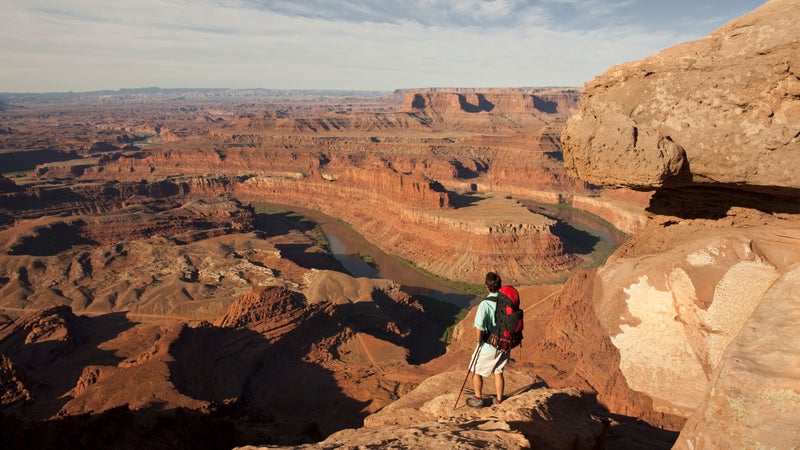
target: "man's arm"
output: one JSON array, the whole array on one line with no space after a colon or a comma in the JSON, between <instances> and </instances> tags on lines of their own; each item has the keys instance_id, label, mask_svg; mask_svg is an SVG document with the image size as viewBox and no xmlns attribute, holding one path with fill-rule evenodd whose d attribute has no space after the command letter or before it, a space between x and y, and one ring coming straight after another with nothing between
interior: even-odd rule
<instances>
[{"instance_id":1,"label":"man's arm","mask_svg":"<svg viewBox=\"0 0 800 450\"><path fill-rule=\"evenodd\" d=\"M481 329L477 328L475 328L476 338L476 342L482 342L483 340L483 332Z\"/></svg>"},{"instance_id":2,"label":"man's arm","mask_svg":"<svg viewBox=\"0 0 800 450\"><path fill-rule=\"evenodd\" d=\"M484 303L486 301L482 301L479 305L477 309L475 318L473 324L475 331L475 341L480 342L484 339L482 339L485 327L485 322L484 318L485 314L485 309L486 307Z\"/></svg>"}]
</instances>

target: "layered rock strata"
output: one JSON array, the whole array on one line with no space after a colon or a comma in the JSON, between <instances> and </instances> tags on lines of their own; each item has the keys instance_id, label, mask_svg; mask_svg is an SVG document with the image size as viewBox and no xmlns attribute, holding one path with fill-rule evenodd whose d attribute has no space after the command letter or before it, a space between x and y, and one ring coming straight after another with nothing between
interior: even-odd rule
<instances>
[{"instance_id":1,"label":"layered rock strata","mask_svg":"<svg viewBox=\"0 0 800 450\"><path fill-rule=\"evenodd\" d=\"M231 178L221 177L202 177L168 180L155 183L121 183L104 185L102 189L112 195L106 198L89 189L82 196L108 211L101 216L65 221L83 230L83 239L110 243L114 238L100 236L102 223L111 224L134 212L130 206L136 202L125 196L139 193L208 196L221 194L232 195L244 201L291 204L321 211L344 220L386 252L412 261L426 270L451 279L473 282L489 271L503 266L510 280L518 283L558 281L583 262L578 257L565 253L563 243L550 231L556 222L533 213L512 199L471 197L451 199L451 194L437 182L418 175L404 175L385 168L369 170L346 169L332 178L313 173L309 176L270 176ZM86 206L79 203L81 197L61 203L55 201L62 191L45 191L39 194L51 212L79 212ZM252 229L252 223L243 222L237 213L220 210L215 219L234 231ZM159 229L159 218L154 214L147 228L152 235ZM168 229L176 227L173 216L162 225ZM127 231L125 222L113 230L119 235ZM452 206L454 202L464 204L456 209ZM133 224L130 232L142 225ZM187 206L181 210L188 212L191 208ZM20 196L20 207L25 204ZM175 201L165 197L164 202Z\"/></svg>"},{"instance_id":2,"label":"layered rock strata","mask_svg":"<svg viewBox=\"0 0 800 450\"><path fill-rule=\"evenodd\" d=\"M165 139L166 125L158 126L155 146L126 150L118 146L97 146L92 158L38 165L35 175L42 180L77 177L90 183L106 180L103 189L116 196L117 184L128 185L142 181L137 190L160 186L153 195L232 193L244 201L266 201L318 209L348 222L365 237L389 253L396 254L440 276L473 283L486 271L509 265L508 275L516 282L557 282L581 263L579 258L565 254L560 240L549 230L552 224L510 203L494 223L470 223L469 215L482 215L481 208L467 207L479 198L460 195L475 190L562 203L572 195L589 192L586 185L568 177L560 166L558 133L580 93L573 89L495 89L472 91L448 89L404 93L410 98L424 95L430 103L390 113L356 113L300 117L290 114L244 114L235 118L222 115L209 123L205 133L192 134L193 126L176 141ZM70 210L75 202L56 201L60 195L74 194L60 188L34 186L11 200L22 205L34 196L54 214ZM427 238L433 229L440 236L453 236L459 243L459 261L451 248L451 239ZM457 98L458 110L433 106L448 98ZM479 102L488 110L474 116L469 102ZM450 209L462 210L454 219L442 219ZM120 201L101 206L105 209L120 207ZM118 137L121 144L130 139L127 134Z\"/></svg>"},{"instance_id":3,"label":"layered rock strata","mask_svg":"<svg viewBox=\"0 0 800 450\"><path fill-rule=\"evenodd\" d=\"M531 114L536 112L569 114L570 110L576 106L580 94L578 90L572 89L479 89L461 88L445 89L406 90L398 92L404 94L404 103L397 111L402 112L419 112L447 116L481 113L510 114Z\"/></svg>"},{"instance_id":4,"label":"layered rock strata","mask_svg":"<svg viewBox=\"0 0 800 450\"><path fill-rule=\"evenodd\" d=\"M244 199L258 199L297 204L341 217L386 252L411 260L424 269L451 279L473 282L480 279L488 271L503 267L508 279L520 283L558 279L564 271L572 270L580 264L579 259L564 252L562 242L549 231L555 221L533 213L510 199L484 199L468 207L456 209L428 209L410 208L401 202L393 202L376 191L363 191L350 188L339 190L327 183L323 184L267 178L252 178L236 188L236 195ZM340 206L351 202L346 210ZM312 194L319 188L319 195Z\"/></svg>"}]
</instances>

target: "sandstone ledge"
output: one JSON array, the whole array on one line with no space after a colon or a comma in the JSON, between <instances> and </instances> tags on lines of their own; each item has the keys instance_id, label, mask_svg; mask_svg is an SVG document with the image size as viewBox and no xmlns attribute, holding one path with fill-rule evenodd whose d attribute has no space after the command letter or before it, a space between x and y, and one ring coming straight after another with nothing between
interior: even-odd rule
<instances>
[{"instance_id":1,"label":"sandstone ledge","mask_svg":"<svg viewBox=\"0 0 800 450\"><path fill-rule=\"evenodd\" d=\"M366 418L363 428L343 430L332 435L322 442L294 447L268 447L275 448L318 449L379 447L384 448L442 448L465 449L481 448L504 449L540 448L555 449L594 449L603 433L604 426L599 419L591 415L579 389L548 389L537 376L527 372L506 371L506 390L513 393L515 389L533 386L530 390L508 397L502 405L473 409L463 404L468 394L462 394L458 407L453 409L465 372L453 371L439 374L426 380L415 389L380 411ZM261 448L249 446L242 449L254 449Z\"/></svg>"}]
</instances>

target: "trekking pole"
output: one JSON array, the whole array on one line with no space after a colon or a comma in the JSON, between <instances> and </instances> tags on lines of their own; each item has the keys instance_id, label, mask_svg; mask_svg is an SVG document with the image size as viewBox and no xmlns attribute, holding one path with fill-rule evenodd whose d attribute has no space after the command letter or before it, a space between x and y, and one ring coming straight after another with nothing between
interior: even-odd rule
<instances>
[{"instance_id":1,"label":"trekking pole","mask_svg":"<svg viewBox=\"0 0 800 450\"><path fill-rule=\"evenodd\" d=\"M472 360L469 365L467 373L463 382L455 403L453 409L456 410L461 395L466 384L467 380L469 376L469 373L473 371L473 367L476 363L480 352L479 349L482 343L483 342L478 342Z\"/></svg>"}]
</instances>

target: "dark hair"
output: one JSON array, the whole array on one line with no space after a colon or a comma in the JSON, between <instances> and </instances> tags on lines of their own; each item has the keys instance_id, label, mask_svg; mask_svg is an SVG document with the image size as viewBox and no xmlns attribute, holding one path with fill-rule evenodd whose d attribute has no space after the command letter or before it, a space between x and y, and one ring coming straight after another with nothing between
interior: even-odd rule
<instances>
[{"instance_id":1,"label":"dark hair","mask_svg":"<svg viewBox=\"0 0 800 450\"><path fill-rule=\"evenodd\" d=\"M500 288L502 286L502 282L500 276L493 272L488 272L485 277L485 285L490 292L497 292Z\"/></svg>"}]
</instances>

